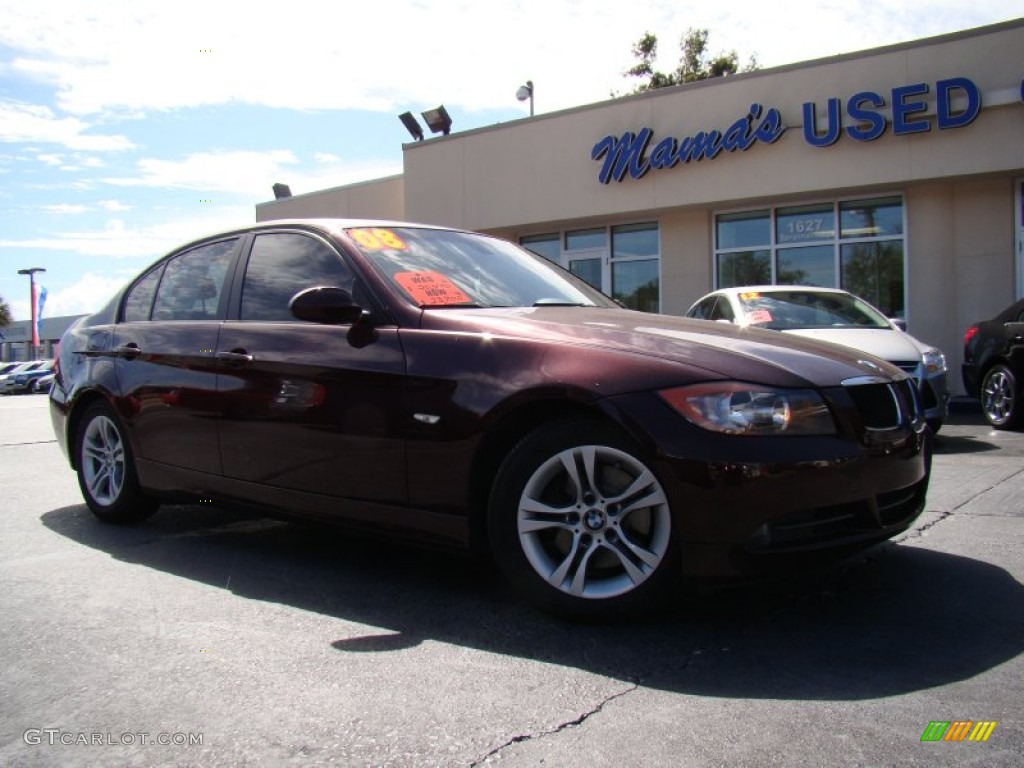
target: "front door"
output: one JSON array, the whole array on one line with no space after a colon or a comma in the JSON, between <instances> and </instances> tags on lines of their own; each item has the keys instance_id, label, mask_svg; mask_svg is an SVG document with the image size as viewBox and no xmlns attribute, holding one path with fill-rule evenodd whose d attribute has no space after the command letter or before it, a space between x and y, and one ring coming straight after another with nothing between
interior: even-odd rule
<instances>
[{"instance_id":1,"label":"front door","mask_svg":"<svg viewBox=\"0 0 1024 768\"><path fill-rule=\"evenodd\" d=\"M396 327L322 325L293 319L287 305L293 295L306 288L326 285L344 288L360 298L353 271L330 244L307 233L275 232L255 236L242 285L237 318L223 324L216 352L221 365L218 386L224 411L220 427L220 443L225 477L264 485L365 501L401 503L406 499L404 442L396 418L405 380L405 360Z\"/></svg>"}]
</instances>

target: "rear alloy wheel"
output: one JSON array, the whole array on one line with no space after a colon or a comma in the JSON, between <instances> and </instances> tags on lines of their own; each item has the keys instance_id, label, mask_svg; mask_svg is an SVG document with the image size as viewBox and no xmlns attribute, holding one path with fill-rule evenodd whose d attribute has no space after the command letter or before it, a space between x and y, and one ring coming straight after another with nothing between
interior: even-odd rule
<instances>
[{"instance_id":1,"label":"rear alloy wheel","mask_svg":"<svg viewBox=\"0 0 1024 768\"><path fill-rule=\"evenodd\" d=\"M982 409L986 418L992 426L998 429L1015 427L1021 420L1021 406L1017 380L1013 372L1007 367L1000 364L989 369L983 379L980 395Z\"/></svg>"},{"instance_id":2,"label":"rear alloy wheel","mask_svg":"<svg viewBox=\"0 0 1024 768\"><path fill-rule=\"evenodd\" d=\"M151 516L157 510L158 502L142 493L138 485L130 447L118 418L106 403L96 402L88 407L79 426L75 446L75 455L79 484L86 503L95 515L106 522L125 524L138 522Z\"/></svg>"},{"instance_id":3,"label":"rear alloy wheel","mask_svg":"<svg viewBox=\"0 0 1024 768\"><path fill-rule=\"evenodd\" d=\"M597 620L612 619L644 612L656 606L678 571L673 521L666 492L638 448L611 426L579 420L542 427L524 438L503 463L493 488L490 507L489 532L495 560L510 582L530 601L544 609L569 618Z\"/></svg>"}]
</instances>

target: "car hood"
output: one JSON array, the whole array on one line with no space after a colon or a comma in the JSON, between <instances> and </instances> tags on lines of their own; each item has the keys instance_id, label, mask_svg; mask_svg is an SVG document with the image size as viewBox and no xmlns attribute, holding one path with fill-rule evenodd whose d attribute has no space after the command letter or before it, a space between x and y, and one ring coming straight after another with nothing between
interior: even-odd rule
<instances>
[{"instance_id":1,"label":"car hood","mask_svg":"<svg viewBox=\"0 0 1024 768\"><path fill-rule=\"evenodd\" d=\"M504 337L548 343L594 348L604 353L626 353L683 365L708 377L747 381L785 387L835 386L848 379L867 376L903 377L903 373L882 360L861 352L775 332L721 323L619 309L578 307L537 307L525 308L450 309L424 311L421 327L426 330L491 334L495 338Z\"/></svg>"},{"instance_id":2,"label":"car hood","mask_svg":"<svg viewBox=\"0 0 1024 768\"><path fill-rule=\"evenodd\" d=\"M923 345L910 335L896 329L866 328L820 328L809 329L784 330L783 333L838 344L857 350L862 351L891 362L919 362L923 351Z\"/></svg>"}]
</instances>

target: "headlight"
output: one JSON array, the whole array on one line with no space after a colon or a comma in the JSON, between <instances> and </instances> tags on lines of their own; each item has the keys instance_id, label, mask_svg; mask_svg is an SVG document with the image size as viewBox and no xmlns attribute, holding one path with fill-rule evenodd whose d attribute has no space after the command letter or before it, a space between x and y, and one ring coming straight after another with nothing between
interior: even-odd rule
<instances>
[{"instance_id":1,"label":"headlight","mask_svg":"<svg viewBox=\"0 0 1024 768\"><path fill-rule=\"evenodd\" d=\"M817 435L836 434L835 424L827 406L819 394L812 390L780 389L736 382L713 382L662 390L658 394L672 407L691 422L705 429L721 433L741 435Z\"/></svg>"},{"instance_id":2,"label":"headlight","mask_svg":"<svg viewBox=\"0 0 1024 768\"><path fill-rule=\"evenodd\" d=\"M939 350L934 348L930 348L923 353L922 360L924 367L928 374L935 374L945 372L947 368L945 355Z\"/></svg>"}]
</instances>

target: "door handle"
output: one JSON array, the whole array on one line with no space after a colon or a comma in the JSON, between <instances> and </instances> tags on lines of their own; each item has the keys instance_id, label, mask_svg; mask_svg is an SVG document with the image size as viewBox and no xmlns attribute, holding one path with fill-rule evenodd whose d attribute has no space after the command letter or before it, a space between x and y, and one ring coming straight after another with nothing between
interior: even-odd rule
<instances>
[{"instance_id":1,"label":"door handle","mask_svg":"<svg viewBox=\"0 0 1024 768\"><path fill-rule=\"evenodd\" d=\"M242 350L234 350L232 351L219 351L215 353L215 358L218 360L228 364L238 365L247 364L253 362L254 356Z\"/></svg>"},{"instance_id":2,"label":"door handle","mask_svg":"<svg viewBox=\"0 0 1024 768\"><path fill-rule=\"evenodd\" d=\"M141 351L137 344L133 343L130 343L113 348L113 352L114 356L124 358L129 360L133 360L141 355Z\"/></svg>"}]
</instances>

